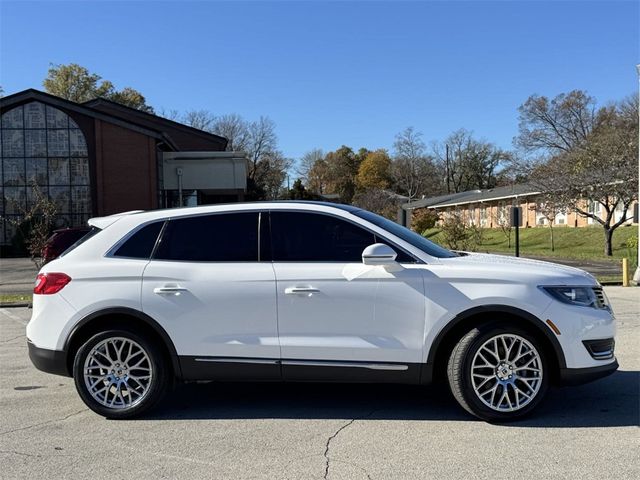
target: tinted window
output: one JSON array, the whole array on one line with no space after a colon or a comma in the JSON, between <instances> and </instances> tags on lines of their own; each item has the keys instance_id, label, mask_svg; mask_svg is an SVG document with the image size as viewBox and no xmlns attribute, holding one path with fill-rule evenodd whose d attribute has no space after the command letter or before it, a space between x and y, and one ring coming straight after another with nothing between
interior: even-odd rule
<instances>
[{"instance_id":1,"label":"tinted window","mask_svg":"<svg viewBox=\"0 0 640 480\"><path fill-rule=\"evenodd\" d=\"M362 210L357 210L354 214L389 232L433 257L442 258L446 258L457 257L458 255L428 240L422 236L392 221L368 211Z\"/></svg>"},{"instance_id":2,"label":"tinted window","mask_svg":"<svg viewBox=\"0 0 640 480\"><path fill-rule=\"evenodd\" d=\"M396 261L400 263L416 263L416 259L407 253L401 250L397 247L384 239L376 235L376 243L384 243L392 247L397 254Z\"/></svg>"},{"instance_id":3,"label":"tinted window","mask_svg":"<svg viewBox=\"0 0 640 480\"><path fill-rule=\"evenodd\" d=\"M327 215L297 212L272 212L271 217L273 261L325 261L348 262L362 262L362 251L368 246L375 243L375 235L349 222Z\"/></svg>"},{"instance_id":4,"label":"tinted window","mask_svg":"<svg viewBox=\"0 0 640 480\"><path fill-rule=\"evenodd\" d=\"M114 256L123 257L148 259L151 255L159 233L164 222L160 221L145 226L136 232L119 247L114 254Z\"/></svg>"},{"instance_id":5,"label":"tinted window","mask_svg":"<svg viewBox=\"0 0 640 480\"><path fill-rule=\"evenodd\" d=\"M91 229L87 231L84 235L60 254L59 257L61 257L67 254L82 244L101 231L102 230L96 227L92 227Z\"/></svg>"},{"instance_id":6,"label":"tinted window","mask_svg":"<svg viewBox=\"0 0 640 480\"><path fill-rule=\"evenodd\" d=\"M258 212L223 214L202 216L171 220L168 224L155 257L157 259L191 261L228 262L258 261Z\"/></svg>"}]
</instances>

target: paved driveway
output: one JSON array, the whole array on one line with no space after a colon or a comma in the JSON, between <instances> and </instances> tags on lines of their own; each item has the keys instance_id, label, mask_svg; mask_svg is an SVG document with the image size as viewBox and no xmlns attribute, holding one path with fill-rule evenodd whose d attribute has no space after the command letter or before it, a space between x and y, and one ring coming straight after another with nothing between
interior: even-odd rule
<instances>
[{"instance_id":1,"label":"paved driveway","mask_svg":"<svg viewBox=\"0 0 640 480\"><path fill-rule=\"evenodd\" d=\"M579 478L622 479L640 478L639 396L640 344L639 289L607 288L619 320L617 353L621 368L616 374L589 385L553 390L532 418L506 426L491 425L467 416L447 394L436 388L385 386L278 384L223 384L189 385L179 388L150 418L128 421L108 421L88 411L75 393L72 379L39 373L28 362L23 329L30 313L27 309L0 309L0 478L68 479L202 478L233 479L445 479L528 479Z\"/></svg>"},{"instance_id":2,"label":"paved driveway","mask_svg":"<svg viewBox=\"0 0 640 480\"><path fill-rule=\"evenodd\" d=\"M0 294L30 294L33 290L33 286L38 270L33 262L27 258L0 258Z\"/></svg>"}]
</instances>

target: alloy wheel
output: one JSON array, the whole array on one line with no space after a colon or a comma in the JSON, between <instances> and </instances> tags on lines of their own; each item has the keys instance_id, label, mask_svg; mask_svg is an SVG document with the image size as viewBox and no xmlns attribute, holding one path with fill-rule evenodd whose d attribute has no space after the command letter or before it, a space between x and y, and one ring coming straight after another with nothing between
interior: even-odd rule
<instances>
[{"instance_id":1,"label":"alloy wheel","mask_svg":"<svg viewBox=\"0 0 640 480\"><path fill-rule=\"evenodd\" d=\"M476 352L471 362L471 380L474 392L483 404L495 411L502 412L512 412L520 410L532 402L540 390L543 378L543 364L540 354L531 342L516 334L501 334L493 337L484 342Z\"/></svg>"},{"instance_id":2,"label":"alloy wheel","mask_svg":"<svg viewBox=\"0 0 640 480\"><path fill-rule=\"evenodd\" d=\"M149 392L154 374L152 363L149 355L141 345L131 339L123 337L112 337L101 341L92 348L85 360L83 370L84 382L88 392L94 400L105 407L113 409L125 409L133 407L141 402Z\"/></svg>"}]
</instances>

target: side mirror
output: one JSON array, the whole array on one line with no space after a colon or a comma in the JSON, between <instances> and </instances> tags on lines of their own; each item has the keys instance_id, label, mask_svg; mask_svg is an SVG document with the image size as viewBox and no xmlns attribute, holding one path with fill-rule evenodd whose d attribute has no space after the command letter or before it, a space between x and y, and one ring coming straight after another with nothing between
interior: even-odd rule
<instances>
[{"instance_id":1,"label":"side mirror","mask_svg":"<svg viewBox=\"0 0 640 480\"><path fill-rule=\"evenodd\" d=\"M383 265L381 266L390 265L394 265L396 262L397 253L392 248L385 244L380 243L376 243L365 248L362 254L362 260L364 265Z\"/></svg>"}]
</instances>

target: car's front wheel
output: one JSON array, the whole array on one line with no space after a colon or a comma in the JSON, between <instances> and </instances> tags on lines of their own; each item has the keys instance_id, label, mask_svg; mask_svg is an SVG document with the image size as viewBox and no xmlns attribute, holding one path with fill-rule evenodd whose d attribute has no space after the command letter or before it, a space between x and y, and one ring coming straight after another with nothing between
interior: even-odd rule
<instances>
[{"instance_id":1,"label":"car's front wheel","mask_svg":"<svg viewBox=\"0 0 640 480\"><path fill-rule=\"evenodd\" d=\"M111 330L98 333L85 342L78 350L75 357L73 372L77 391L87 406L97 413L106 417L122 419L139 415L156 405L168 390L170 376L167 361L158 349L148 340L134 332L123 330Z\"/></svg>"},{"instance_id":2,"label":"car's front wheel","mask_svg":"<svg viewBox=\"0 0 640 480\"><path fill-rule=\"evenodd\" d=\"M474 328L462 337L452 351L449 359L447 373L452 393L461 406L474 415L488 421L509 421L520 417L532 411L542 399L548 387L548 365L542 345L536 338L526 331L507 325L487 325Z\"/></svg>"}]
</instances>

